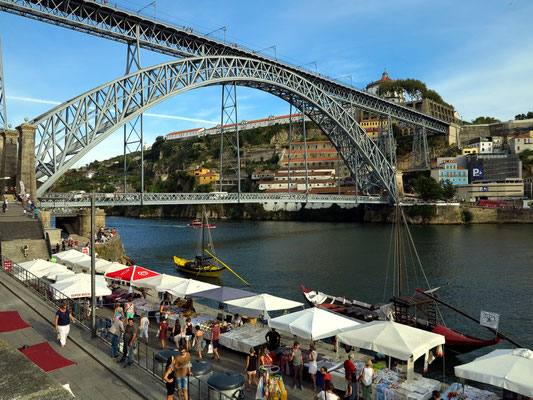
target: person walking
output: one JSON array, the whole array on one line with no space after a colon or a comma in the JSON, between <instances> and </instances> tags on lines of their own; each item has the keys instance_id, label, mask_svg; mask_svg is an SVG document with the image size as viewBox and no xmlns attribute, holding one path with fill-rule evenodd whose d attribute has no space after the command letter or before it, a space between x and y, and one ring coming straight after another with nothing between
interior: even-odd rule
<instances>
[{"instance_id":1,"label":"person walking","mask_svg":"<svg viewBox=\"0 0 533 400\"><path fill-rule=\"evenodd\" d=\"M311 376L313 384L313 391L317 392L316 379L316 375L318 368L317 364L317 360L318 354L315 345L311 343L310 345L309 366L308 371Z\"/></svg>"},{"instance_id":2,"label":"person walking","mask_svg":"<svg viewBox=\"0 0 533 400\"><path fill-rule=\"evenodd\" d=\"M37 219L38 218L39 210L40 209L36 208L34 210L34 219Z\"/></svg>"},{"instance_id":3,"label":"person walking","mask_svg":"<svg viewBox=\"0 0 533 400\"><path fill-rule=\"evenodd\" d=\"M372 366L372 361L368 359L365 363L365 367L360 373L359 377L362 383L362 394L364 400L370 400L372 392L372 386L373 376L374 372Z\"/></svg>"},{"instance_id":4,"label":"person walking","mask_svg":"<svg viewBox=\"0 0 533 400\"><path fill-rule=\"evenodd\" d=\"M150 322L148 318L145 313L142 313L141 316L139 327L139 338L145 337L146 343L147 345L149 340L148 336L148 333Z\"/></svg>"},{"instance_id":5,"label":"person walking","mask_svg":"<svg viewBox=\"0 0 533 400\"><path fill-rule=\"evenodd\" d=\"M213 348L213 359L217 359L219 362L220 360L219 350L220 346L219 342L220 338L220 323L217 321L212 329L211 334L211 341Z\"/></svg>"},{"instance_id":6,"label":"person walking","mask_svg":"<svg viewBox=\"0 0 533 400\"><path fill-rule=\"evenodd\" d=\"M133 320L135 313L135 308L133 304L131 299L129 299L125 307L126 318L128 319L132 318Z\"/></svg>"},{"instance_id":7,"label":"person walking","mask_svg":"<svg viewBox=\"0 0 533 400\"><path fill-rule=\"evenodd\" d=\"M256 377L257 368L258 364L258 358L254 348L252 347L251 346L249 354L247 357L246 365L245 370L247 374L248 380L248 386L247 391L251 391L251 383L253 379L255 386L259 385L258 384Z\"/></svg>"},{"instance_id":8,"label":"person walking","mask_svg":"<svg viewBox=\"0 0 533 400\"><path fill-rule=\"evenodd\" d=\"M166 348L166 342L168 327L167 315L165 315L163 319L160 323L158 336L161 341L162 350Z\"/></svg>"},{"instance_id":9,"label":"person walking","mask_svg":"<svg viewBox=\"0 0 533 400\"><path fill-rule=\"evenodd\" d=\"M4 198L3 204L2 206L2 210L5 215L5 213L6 211L8 206L8 202L7 198Z\"/></svg>"},{"instance_id":10,"label":"person walking","mask_svg":"<svg viewBox=\"0 0 533 400\"><path fill-rule=\"evenodd\" d=\"M302 376L303 372L303 358L299 342L295 341L289 360L291 362L293 369L293 389L300 388L298 389L303 390Z\"/></svg>"},{"instance_id":11,"label":"person walking","mask_svg":"<svg viewBox=\"0 0 533 400\"><path fill-rule=\"evenodd\" d=\"M191 350L190 349L191 342L192 340L191 339L194 335L193 330L193 326L190 318L187 318L186 321L184 328L183 327L185 336L187 351Z\"/></svg>"},{"instance_id":12,"label":"person walking","mask_svg":"<svg viewBox=\"0 0 533 400\"><path fill-rule=\"evenodd\" d=\"M117 358L119 351L119 344L121 335L125 331L123 323L123 318L124 317L120 316L115 318L108 332L111 334L111 352L110 354L111 358Z\"/></svg>"},{"instance_id":13,"label":"person walking","mask_svg":"<svg viewBox=\"0 0 533 400\"><path fill-rule=\"evenodd\" d=\"M70 322L75 323L75 320L71 313L67 308L66 303L62 303L60 309L56 312L55 321L55 327L60 339L61 348L65 348L67 338L70 330Z\"/></svg>"},{"instance_id":14,"label":"person walking","mask_svg":"<svg viewBox=\"0 0 533 400\"><path fill-rule=\"evenodd\" d=\"M174 364L175 377L176 383L176 387L178 394L178 398L181 399L188 400L188 376L192 375L191 368L191 362L190 355L187 351L185 346L183 345L179 346L180 355L176 356Z\"/></svg>"},{"instance_id":15,"label":"person walking","mask_svg":"<svg viewBox=\"0 0 533 400\"><path fill-rule=\"evenodd\" d=\"M123 356L119 362L124 362L127 358L127 362L125 368L133 364L133 354L134 346L137 335L137 327L133 324L133 320L131 317L128 322L124 332L123 339L124 343Z\"/></svg>"},{"instance_id":16,"label":"person walking","mask_svg":"<svg viewBox=\"0 0 533 400\"><path fill-rule=\"evenodd\" d=\"M204 331L201 330L199 325L198 324L195 328L194 345L194 350L198 352L198 355L199 359L202 359L203 341L203 339Z\"/></svg>"}]
</instances>

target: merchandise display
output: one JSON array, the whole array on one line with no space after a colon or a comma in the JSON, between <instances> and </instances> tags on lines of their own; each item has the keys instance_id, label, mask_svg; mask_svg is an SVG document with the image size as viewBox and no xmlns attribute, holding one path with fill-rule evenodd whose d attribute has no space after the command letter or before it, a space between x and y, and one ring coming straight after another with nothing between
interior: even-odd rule
<instances>
[{"instance_id":1,"label":"merchandise display","mask_svg":"<svg viewBox=\"0 0 533 400\"><path fill-rule=\"evenodd\" d=\"M479 400L497 400L498 396L494 393L489 391L479 389L468 385L464 385L460 383L456 382L451 384L447 391L442 394L441 399L446 400L462 400L466 399Z\"/></svg>"}]
</instances>

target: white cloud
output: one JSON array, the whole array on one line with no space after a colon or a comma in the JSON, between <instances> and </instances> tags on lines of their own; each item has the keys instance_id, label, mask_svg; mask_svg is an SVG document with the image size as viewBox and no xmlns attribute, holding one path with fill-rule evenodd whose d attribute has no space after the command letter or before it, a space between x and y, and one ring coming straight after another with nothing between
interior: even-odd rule
<instances>
[{"instance_id":1,"label":"white cloud","mask_svg":"<svg viewBox=\"0 0 533 400\"><path fill-rule=\"evenodd\" d=\"M41 99L25 97L13 96L6 95L6 99L20 101L36 103L45 104L57 105L61 104L61 102L50 100Z\"/></svg>"},{"instance_id":2,"label":"white cloud","mask_svg":"<svg viewBox=\"0 0 533 400\"><path fill-rule=\"evenodd\" d=\"M142 114L145 116L152 117L170 119L174 119L193 122L207 123L210 124L217 124L217 122L200 119L186 117L176 116L163 114L147 113Z\"/></svg>"}]
</instances>

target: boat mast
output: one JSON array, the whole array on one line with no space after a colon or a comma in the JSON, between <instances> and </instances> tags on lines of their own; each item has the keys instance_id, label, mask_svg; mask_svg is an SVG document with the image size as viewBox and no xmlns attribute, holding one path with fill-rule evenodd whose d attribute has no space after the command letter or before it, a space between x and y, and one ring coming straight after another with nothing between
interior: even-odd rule
<instances>
[{"instance_id":1,"label":"boat mast","mask_svg":"<svg viewBox=\"0 0 533 400\"><path fill-rule=\"evenodd\" d=\"M397 239L397 243L398 265L398 296L402 296L402 265L401 258L402 260L401 247L401 228L400 209L399 200L397 196L396 201L396 219Z\"/></svg>"},{"instance_id":2,"label":"boat mast","mask_svg":"<svg viewBox=\"0 0 533 400\"><path fill-rule=\"evenodd\" d=\"M203 207L202 205L202 210L201 229L202 240L201 247L201 257L202 267L203 265L204 256L205 244L205 222L204 224L205 216L205 212L206 214L205 208L205 204Z\"/></svg>"}]
</instances>

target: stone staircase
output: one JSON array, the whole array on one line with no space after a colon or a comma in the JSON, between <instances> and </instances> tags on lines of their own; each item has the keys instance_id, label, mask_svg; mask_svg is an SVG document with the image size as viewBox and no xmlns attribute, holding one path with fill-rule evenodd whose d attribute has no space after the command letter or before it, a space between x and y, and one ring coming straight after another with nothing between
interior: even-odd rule
<instances>
[{"instance_id":1,"label":"stone staircase","mask_svg":"<svg viewBox=\"0 0 533 400\"><path fill-rule=\"evenodd\" d=\"M23 216L23 209L21 205L11 201L5 214L0 212L0 230L1 254L16 262L22 262L31 260L35 258L39 258L47 260L50 256L44 235L42 224L40 220L31 218L30 214ZM23 249L24 244L29 244L29 249L28 256L24 258Z\"/></svg>"}]
</instances>

